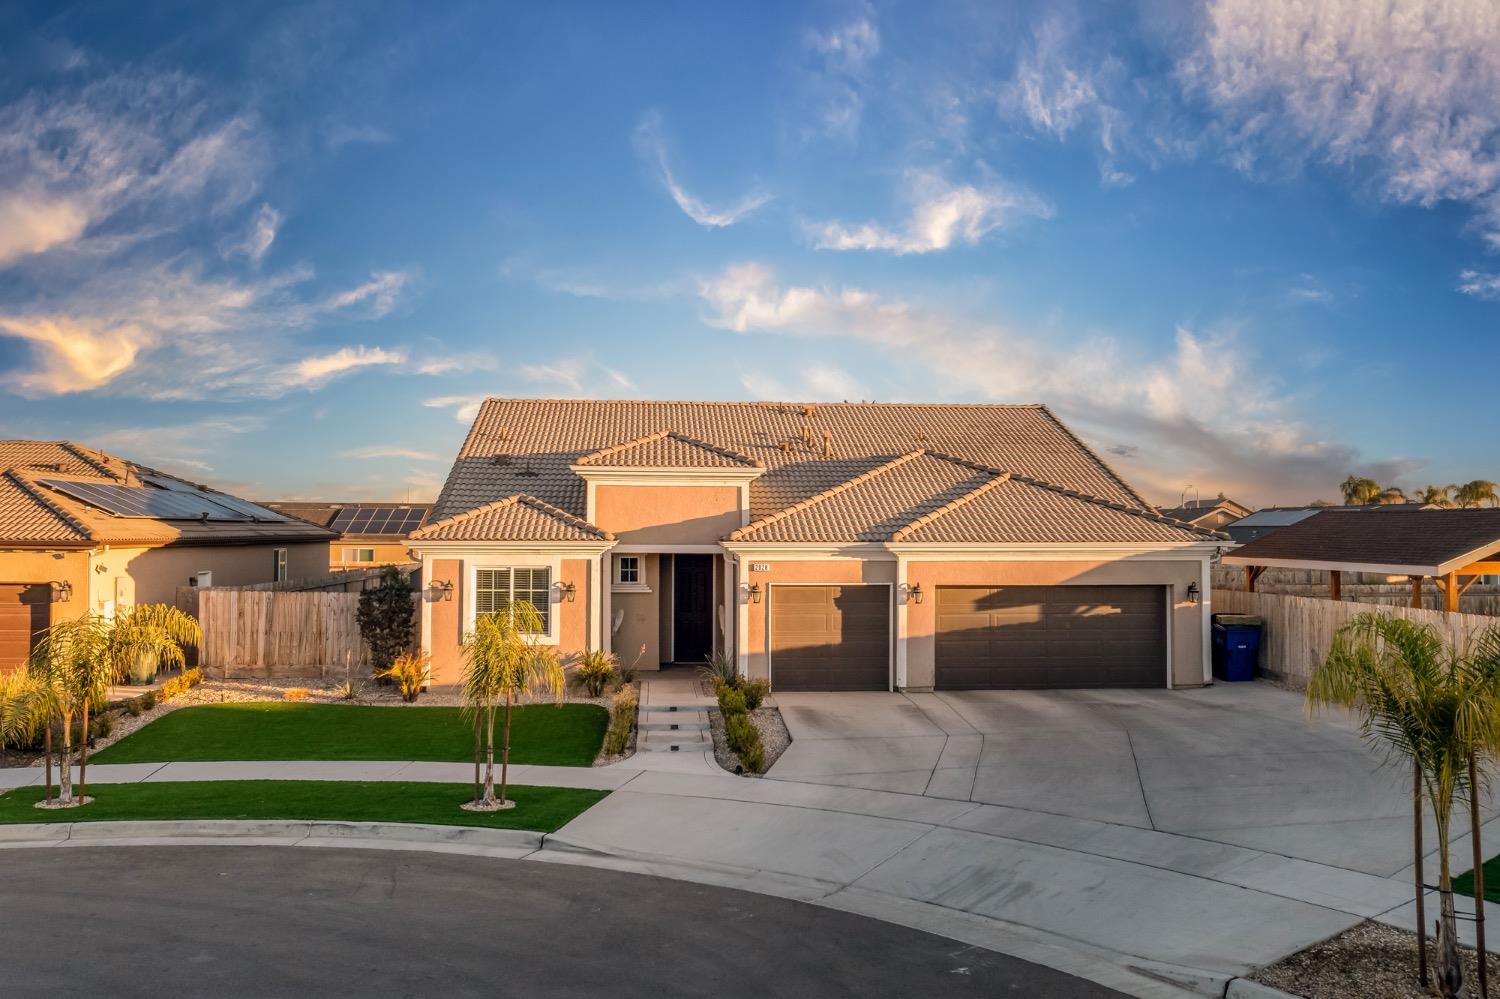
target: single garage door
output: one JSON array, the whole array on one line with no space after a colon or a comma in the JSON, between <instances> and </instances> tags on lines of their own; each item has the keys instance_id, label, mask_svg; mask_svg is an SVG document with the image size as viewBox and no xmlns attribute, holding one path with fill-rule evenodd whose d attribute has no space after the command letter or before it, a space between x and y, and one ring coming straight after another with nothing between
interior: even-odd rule
<instances>
[{"instance_id":1,"label":"single garage door","mask_svg":"<svg viewBox=\"0 0 1500 999\"><path fill-rule=\"evenodd\" d=\"M44 584L22 584L0 583L0 673L10 672L27 661L36 634L47 627L50 608L50 587Z\"/></svg>"},{"instance_id":2,"label":"single garage door","mask_svg":"<svg viewBox=\"0 0 1500 999\"><path fill-rule=\"evenodd\" d=\"M777 585L771 588L771 674L774 690L788 691L888 690L890 680L890 588L874 585L826 586Z\"/></svg>"},{"instance_id":3,"label":"single garage door","mask_svg":"<svg viewBox=\"0 0 1500 999\"><path fill-rule=\"evenodd\" d=\"M1165 595L1163 586L1009 586L1005 587L938 587L935 685L938 689L1000 689L1166 687L1167 660Z\"/></svg>"}]
</instances>

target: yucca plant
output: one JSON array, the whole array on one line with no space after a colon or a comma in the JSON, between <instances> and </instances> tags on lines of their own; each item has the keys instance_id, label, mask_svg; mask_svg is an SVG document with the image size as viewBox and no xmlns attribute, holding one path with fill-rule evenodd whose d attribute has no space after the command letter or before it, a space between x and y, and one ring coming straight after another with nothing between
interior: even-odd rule
<instances>
[{"instance_id":1,"label":"yucca plant","mask_svg":"<svg viewBox=\"0 0 1500 999\"><path fill-rule=\"evenodd\" d=\"M705 657L705 663L696 669L702 679L710 681L716 689L722 687L735 687L739 680L737 662L733 656L724 652L714 652Z\"/></svg>"},{"instance_id":2,"label":"yucca plant","mask_svg":"<svg viewBox=\"0 0 1500 999\"><path fill-rule=\"evenodd\" d=\"M582 686L589 697L594 698L600 697L618 670L618 663L616 657L610 653L599 650L592 650L578 655L572 662L572 678Z\"/></svg>"},{"instance_id":3,"label":"yucca plant","mask_svg":"<svg viewBox=\"0 0 1500 999\"><path fill-rule=\"evenodd\" d=\"M430 656L425 653L404 653L396 657L389 667L375 672L371 678L378 680L392 680L396 685L404 702L413 703L417 700L422 688L426 685L430 667Z\"/></svg>"},{"instance_id":4,"label":"yucca plant","mask_svg":"<svg viewBox=\"0 0 1500 999\"><path fill-rule=\"evenodd\" d=\"M1480 790L1471 779L1470 763L1477 757L1492 755L1500 744L1500 671L1447 645L1431 626L1374 613L1359 615L1339 630L1326 660L1314 674L1306 694L1310 710L1327 704L1349 708L1359 716L1361 733L1393 759L1408 761L1415 771L1414 806L1424 794L1432 809L1438 837L1440 914L1438 925L1438 988L1445 998L1462 994L1463 972L1458 953L1449 841L1455 800L1471 800Z\"/></svg>"},{"instance_id":5,"label":"yucca plant","mask_svg":"<svg viewBox=\"0 0 1500 999\"><path fill-rule=\"evenodd\" d=\"M476 763L475 799L462 807L471 811L491 811L514 806L506 797L508 785L508 764L513 706L517 694L545 693L560 703L564 699L567 677L561 658L554 649L537 645L537 639L545 630L540 613L527 601L517 601L505 609L477 617L474 632L465 638L462 695L465 713L476 727ZM502 706L504 710L501 750L501 783L497 799L494 782L495 716ZM484 775L482 785L479 778L481 729L483 734Z\"/></svg>"}]
</instances>

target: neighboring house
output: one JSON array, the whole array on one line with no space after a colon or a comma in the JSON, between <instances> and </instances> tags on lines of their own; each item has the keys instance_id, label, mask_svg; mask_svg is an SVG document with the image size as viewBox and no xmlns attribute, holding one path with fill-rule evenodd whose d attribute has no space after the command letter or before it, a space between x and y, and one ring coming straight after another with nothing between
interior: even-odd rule
<instances>
[{"instance_id":1,"label":"neighboring house","mask_svg":"<svg viewBox=\"0 0 1500 999\"><path fill-rule=\"evenodd\" d=\"M433 504L428 503L314 502L267 501L266 507L332 531L337 536L328 546L328 565L329 569L345 569L408 563L413 562L406 538L423 523Z\"/></svg>"},{"instance_id":2,"label":"neighboring house","mask_svg":"<svg viewBox=\"0 0 1500 999\"><path fill-rule=\"evenodd\" d=\"M92 612L111 615L117 608L140 603L174 603L178 586L247 584L325 573L329 532L249 502L84 446L65 441L0 440L0 671L24 662L37 632L54 622Z\"/></svg>"},{"instance_id":3,"label":"neighboring house","mask_svg":"<svg viewBox=\"0 0 1500 999\"><path fill-rule=\"evenodd\" d=\"M422 647L432 655L434 684L455 684L462 666L461 642L477 616L523 598L539 606L546 625L540 640L565 652L598 648L614 651L625 665L699 664L711 652L729 655L745 675L769 678L776 690L1198 686L1207 682L1209 566L1223 536L1163 518L1043 406L555 401L491 399L482 405L427 525L409 539L423 560Z\"/></svg>"},{"instance_id":4,"label":"neighboring house","mask_svg":"<svg viewBox=\"0 0 1500 999\"><path fill-rule=\"evenodd\" d=\"M1221 492L1216 498L1207 500L1199 499L1189 501L1178 507L1161 509L1160 513L1164 516L1198 527L1221 531L1227 524L1242 519L1253 512L1250 508L1228 498Z\"/></svg>"},{"instance_id":5,"label":"neighboring house","mask_svg":"<svg viewBox=\"0 0 1500 999\"><path fill-rule=\"evenodd\" d=\"M1295 507L1266 507L1219 527L1235 544L1244 544L1268 535L1280 529L1302 521L1322 512L1356 513L1378 511L1410 512L1422 510L1439 509L1435 506L1416 503L1344 506L1330 505Z\"/></svg>"}]
</instances>

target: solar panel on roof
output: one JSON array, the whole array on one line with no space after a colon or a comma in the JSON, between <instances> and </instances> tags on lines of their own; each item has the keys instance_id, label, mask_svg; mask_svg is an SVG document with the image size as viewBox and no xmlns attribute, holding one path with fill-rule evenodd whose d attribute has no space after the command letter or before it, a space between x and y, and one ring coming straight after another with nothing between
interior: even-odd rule
<instances>
[{"instance_id":1,"label":"solar panel on roof","mask_svg":"<svg viewBox=\"0 0 1500 999\"><path fill-rule=\"evenodd\" d=\"M44 485L117 516L165 520L202 520L228 522L242 522L256 519L246 513L216 502L207 495L195 491L49 479L39 481Z\"/></svg>"}]
</instances>

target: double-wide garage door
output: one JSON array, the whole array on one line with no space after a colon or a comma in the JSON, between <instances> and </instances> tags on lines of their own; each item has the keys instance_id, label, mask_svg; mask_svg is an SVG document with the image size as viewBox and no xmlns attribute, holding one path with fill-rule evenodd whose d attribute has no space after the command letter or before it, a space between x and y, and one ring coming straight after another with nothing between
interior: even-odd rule
<instances>
[{"instance_id":1,"label":"double-wide garage door","mask_svg":"<svg viewBox=\"0 0 1500 999\"><path fill-rule=\"evenodd\" d=\"M45 584L22 584L0 583L0 673L10 672L27 661L36 635L47 627L50 608L50 588Z\"/></svg>"},{"instance_id":2,"label":"double-wide garage door","mask_svg":"<svg viewBox=\"0 0 1500 999\"><path fill-rule=\"evenodd\" d=\"M890 587L879 585L777 585L770 588L771 680L776 691L837 691L890 689Z\"/></svg>"},{"instance_id":3,"label":"double-wide garage door","mask_svg":"<svg viewBox=\"0 0 1500 999\"><path fill-rule=\"evenodd\" d=\"M1167 670L1166 599L1163 586L1040 586L970 587L938 587L936 597L935 687L948 690L1134 687L1165 687Z\"/></svg>"}]
</instances>

